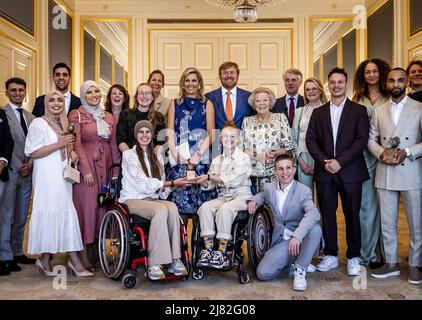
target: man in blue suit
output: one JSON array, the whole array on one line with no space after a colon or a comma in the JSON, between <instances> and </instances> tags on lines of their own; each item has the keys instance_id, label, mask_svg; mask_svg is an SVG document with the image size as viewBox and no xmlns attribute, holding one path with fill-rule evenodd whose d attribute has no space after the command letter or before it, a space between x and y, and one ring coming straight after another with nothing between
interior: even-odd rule
<instances>
[{"instance_id":1,"label":"man in blue suit","mask_svg":"<svg viewBox=\"0 0 422 320\"><path fill-rule=\"evenodd\" d=\"M294 115L297 109L304 106L304 100L303 96L298 93L298 91L302 83L303 77L301 71L297 69L292 68L285 71L283 75L284 85L285 85L286 95L277 99L275 104L271 111L275 113L284 113L288 119L290 127L293 127Z\"/></svg>"},{"instance_id":2,"label":"man in blue suit","mask_svg":"<svg viewBox=\"0 0 422 320\"><path fill-rule=\"evenodd\" d=\"M237 83L239 74L239 66L234 62L227 61L223 63L219 68L219 75L222 86L214 91L210 92L205 95L213 104L215 109L216 129L221 131L225 123L229 120L233 120L235 124L240 129L244 118L255 113L254 111L248 103L248 99L251 92L242 89L237 87Z\"/></svg>"}]
</instances>

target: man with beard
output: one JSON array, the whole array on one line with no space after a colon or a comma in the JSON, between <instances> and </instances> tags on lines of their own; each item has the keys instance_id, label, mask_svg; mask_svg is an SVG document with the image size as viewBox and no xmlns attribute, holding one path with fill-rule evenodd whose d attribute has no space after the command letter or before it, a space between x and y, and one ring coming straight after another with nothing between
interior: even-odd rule
<instances>
[{"instance_id":1,"label":"man with beard","mask_svg":"<svg viewBox=\"0 0 422 320\"><path fill-rule=\"evenodd\" d=\"M394 68L389 73L387 81L387 87L391 95L391 101L375 109L371 122L370 136L368 146L371 153L379 159L376 170L375 185L378 194L381 214L381 229L386 261L383 267L373 271L371 276L377 278L384 278L400 275L398 248L397 222L400 196L402 196L407 217L409 232L409 256L408 260L409 268L408 282L412 284L422 284L422 277L418 267L422 266L422 138L422 104L405 95L408 78L405 70L401 68ZM392 161L388 151L391 147L388 142L393 138L398 142L396 160Z\"/></svg>"},{"instance_id":2,"label":"man with beard","mask_svg":"<svg viewBox=\"0 0 422 320\"><path fill-rule=\"evenodd\" d=\"M227 61L222 64L219 68L219 75L222 86L215 90L204 95L213 103L215 109L216 129L221 131L227 121L233 121L237 128L241 128L242 123L244 118L253 114L254 114L254 111L248 103L248 99L251 93L236 86L238 81L239 73L239 67L235 62Z\"/></svg>"},{"instance_id":3,"label":"man with beard","mask_svg":"<svg viewBox=\"0 0 422 320\"><path fill-rule=\"evenodd\" d=\"M409 78L409 85L412 91L409 95L412 99L422 102L422 60L414 60L409 63L409 64L406 70L407 75Z\"/></svg>"},{"instance_id":4,"label":"man with beard","mask_svg":"<svg viewBox=\"0 0 422 320\"><path fill-rule=\"evenodd\" d=\"M65 105L66 113L69 114L73 109L77 109L81 104L80 98L71 93L69 89L69 86L71 78L71 68L64 63L57 63L53 68L53 80L55 84L55 89L59 91L64 94L65 100ZM44 104L45 94L36 98L35 104L32 113L34 116L39 117L43 116L45 112L45 108Z\"/></svg>"},{"instance_id":5,"label":"man with beard","mask_svg":"<svg viewBox=\"0 0 422 320\"><path fill-rule=\"evenodd\" d=\"M366 107L351 101L346 97L347 75L344 69L335 67L328 75L328 85L331 96L330 101L313 111L308 128L306 138L306 145L315 162L315 177L318 202L321 211L324 243L324 256L322 260L317 266L317 270L324 272L339 267L338 256L337 227L336 212L338 205L338 194L340 194L346 224L347 258L347 274L354 277L360 273L361 230L359 213L361 204L362 190L362 183L370 178L365 162L363 153L367 146L370 126Z\"/></svg>"}]
</instances>

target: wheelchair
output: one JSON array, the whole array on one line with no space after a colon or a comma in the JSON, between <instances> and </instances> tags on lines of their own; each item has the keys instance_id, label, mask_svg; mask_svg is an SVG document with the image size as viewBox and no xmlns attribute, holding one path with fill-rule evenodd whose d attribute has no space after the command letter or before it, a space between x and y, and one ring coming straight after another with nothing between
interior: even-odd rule
<instances>
[{"instance_id":1,"label":"wheelchair","mask_svg":"<svg viewBox=\"0 0 422 320\"><path fill-rule=\"evenodd\" d=\"M98 195L97 200L100 207L107 206L108 210L103 219L100 227L98 248L101 267L106 277L117 281L121 280L123 287L130 289L136 287L139 282L137 276L138 266L144 267L146 278L151 281L156 281L186 279L189 277L190 265L188 250L187 232L182 220L180 218L181 250L181 259L185 266L188 272L188 276L178 276L168 273L164 270L166 277L160 280L151 280L147 272L148 266L148 233L150 225L150 220L141 217L130 213L128 207L124 204L117 202L121 188L121 173L119 178L114 177L110 179L106 187ZM113 164L109 170L110 178L113 170L119 168L121 172L121 164Z\"/></svg>"},{"instance_id":2,"label":"wheelchair","mask_svg":"<svg viewBox=\"0 0 422 320\"><path fill-rule=\"evenodd\" d=\"M221 269L197 266L197 262L199 258L201 250L204 249L204 242L200 235L200 227L199 218L192 228L192 237L191 241L192 255L192 278L196 280L202 280L204 276L204 270L209 269L223 271L230 271L236 268L239 284L246 284L250 282L250 275L246 270L244 264L245 259L242 248L243 241L247 241L247 252L250 265L255 272L259 263L270 246L273 227L272 215L269 207L263 206L258 209L254 215L250 215L247 211L239 211L233 223L231 232L232 238L227 245L227 250L228 264ZM214 242L214 249L217 250L219 244Z\"/></svg>"}]
</instances>

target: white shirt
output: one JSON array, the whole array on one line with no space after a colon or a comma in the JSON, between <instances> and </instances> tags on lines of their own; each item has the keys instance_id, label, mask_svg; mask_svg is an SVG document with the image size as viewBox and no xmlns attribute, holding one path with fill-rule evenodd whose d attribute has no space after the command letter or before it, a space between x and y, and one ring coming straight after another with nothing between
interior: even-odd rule
<instances>
[{"instance_id":1,"label":"white shirt","mask_svg":"<svg viewBox=\"0 0 422 320\"><path fill-rule=\"evenodd\" d=\"M72 92L68 91L64 94L65 102L65 106L66 114L68 114L70 106L71 98L71 93Z\"/></svg>"},{"instance_id":2,"label":"white shirt","mask_svg":"<svg viewBox=\"0 0 422 320\"><path fill-rule=\"evenodd\" d=\"M347 96L339 106L337 106L330 101L330 111L331 123L333 132L334 150L334 155L336 155L336 143L338 131L340 120L344 107L347 98Z\"/></svg>"},{"instance_id":3,"label":"white shirt","mask_svg":"<svg viewBox=\"0 0 422 320\"><path fill-rule=\"evenodd\" d=\"M286 199L289 192L292 186L293 182L293 179L290 184L286 187L284 189L281 189L280 185L278 182L275 194L275 203L277 208L279 208L281 214L282 214Z\"/></svg>"},{"instance_id":4,"label":"white shirt","mask_svg":"<svg viewBox=\"0 0 422 320\"><path fill-rule=\"evenodd\" d=\"M16 109L23 109L23 107L19 107L9 102L9 104L12 108L15 114L18 121L19 124L20 122L20 112ZM25 122L28 128L28 123L25 117L25 115L23 112L23 117Z\"/></svg>"},{"instance_id":5,"label":"white shirt","mask_svg":"<svg viewBox=\"0 0 422 320\"><path fill-rule=\"evenodd\" d=\"M223 184L217 186L219 190L219 196L230 198L239 195L251 195L250 185L251 186L250 177L252 170L249 156L237 147L231 155L227 156L224 153L213 159L209 170L208 174L213 175L217 175L223 182ZM211 182L209 182L208 187L202 189L208 190L212 189L216 186Z\"/></svg>"},{"instance_id":6,"label":"white shirt","mask_svg":"<svg viewBox=\"0 0 422 320\"><path fill-rule=\"evenodd\" d=\"M237 92L237 87L235 87L229 91L231 92L230 97L232 104L232 110L233 118L234 118L236 110ZM226 88L222 87L221 88L222 92L222 96L224 108L225 112L226 112L227 93L228 90Z\"/></svg>"},{"instance_id":7,"label":"white shirt","mask_svg":"<svg viewBox=\"0 0 422 320\"><path fill-rule=\"evenodd\" d=\"M396 126L397 126L400 116L408 99L408 98L407 94L399 103L395 103L395 102L391 100L390 109L393 121L395 125Z\"/></svg>"},{"instance_id":8,"label":"white shirt","mask_svg":"<svg viewBox=\"0 0 422 320\"><path fill-rule=\"evenodd\" d=\"M123 202L130 199L137 199L141 200L147 198L157 199L160 197L165 200L171 191L169 188L163 189L165 178L164 170L162 170L161 179L151 178L146 175L143 170L139 161L136 151L136 145L131 149L124 151L122 155L122 173L123 177L122 182L122 189L120 195L119 202ZM149 174L150 172L150 164L148 158L144 152L144 158ZM157 156L160 163L163 167L163 158L159 153Z\"/></svg>"},{"instance_id":9,"label":"white shirt","mask_svg":"<svg viewBox=\"0 0 422 320\"><path fill-rule=\"evenodd\" d=\"M291 98L293 98L294 106L294 107L296 111L298 100L299 95L298 92L295 96L291 96L287 94L286 94L285 98L286 97L287 114L289 117L290 99Z\"/></svg>"}]
</instances>

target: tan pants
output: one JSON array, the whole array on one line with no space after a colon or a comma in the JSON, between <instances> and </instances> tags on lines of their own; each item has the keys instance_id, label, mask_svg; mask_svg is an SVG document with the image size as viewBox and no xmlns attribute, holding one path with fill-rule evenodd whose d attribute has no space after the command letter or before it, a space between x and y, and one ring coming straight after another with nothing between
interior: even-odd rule
<instances>
[{"instance_id":1,"label":"tan pants","mask_svg":"<svg viewBox=\"0 0 422 320\"><path fill-rule=\"evenodd\" d=\"M200 222L201 232L200 236L213 236L216 234L214 226L214 217L216 224L218 233L217 234L216 239L224 239L231 240L232 237L231 232L233 222L237 215L238 211L245 210L247 209L247 205L246 201L251 197L248 195L246 196L238 196L232 200L227 202L223 198L219 198L205 202L198 210L198 214Z\"/></svg>"},{"instance_id":2,"label":"tan pants","mask_svg":"<svg viewBox=\"0 0 422 320\"><path fill-rule=\"evenodd\" d=\"M172 263L172 260L181 258L180 237L180 226L179 213L177 207L173 202L161 200L128 200L124 202L128 207L131 213L152 221L149 231L148 242L148 253L149 265L167 264Z\"/></svg>"}]
</instances>

